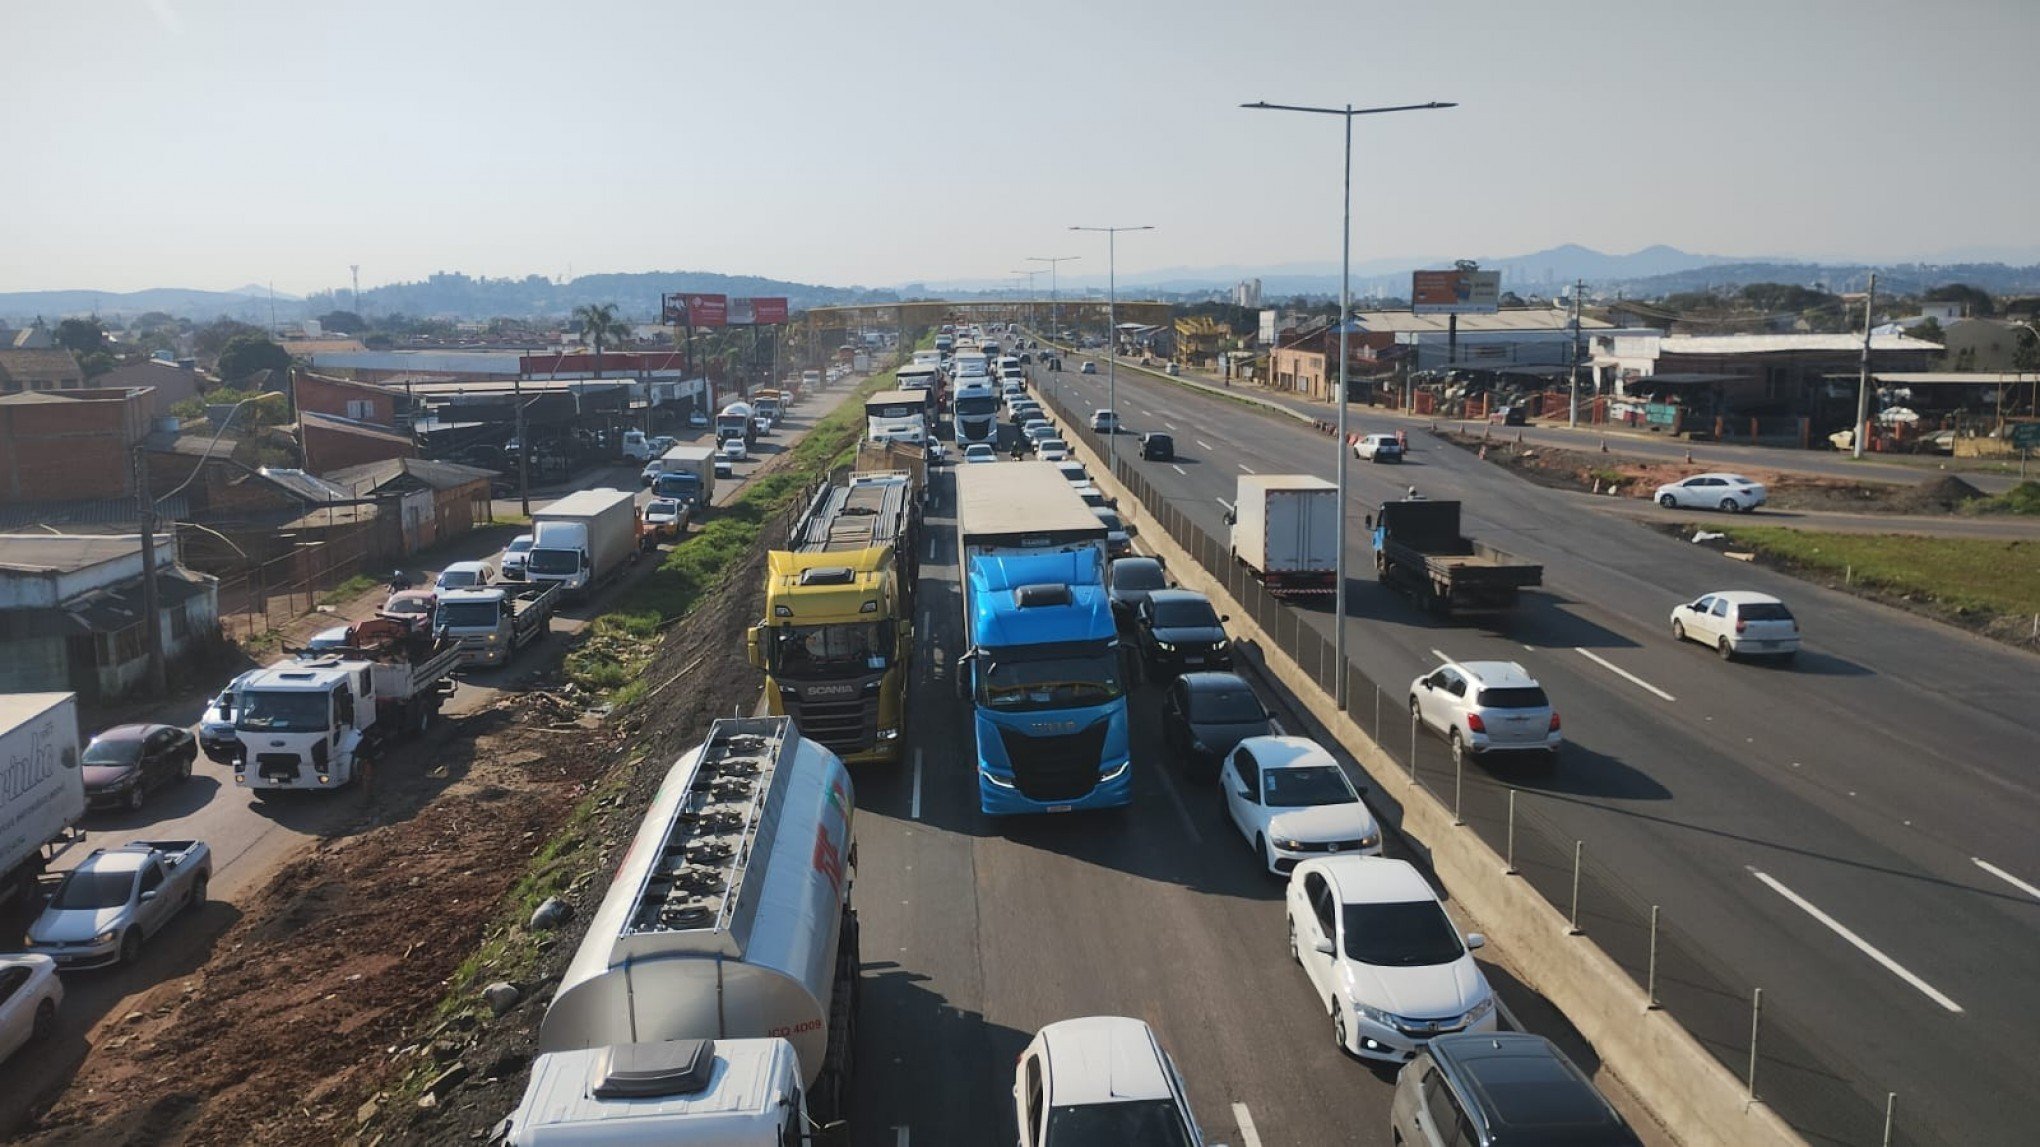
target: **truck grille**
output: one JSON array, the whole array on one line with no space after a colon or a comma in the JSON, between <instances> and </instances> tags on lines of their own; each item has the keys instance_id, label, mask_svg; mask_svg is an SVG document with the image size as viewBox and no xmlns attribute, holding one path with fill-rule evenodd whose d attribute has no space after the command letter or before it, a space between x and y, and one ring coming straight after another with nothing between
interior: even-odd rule
<instances>
[{"instance_id":1,"label":"truck grille","mask_svg":"<svg viewBox=\"0 0 2040 1147\"><path fill-rule=\"evenodd\" d=\"M1101 750L1110 719L1102 718L1078 732L1037 737L1002 725L999 730L1003 747L1013 770L1015 785L1030 800L1051 801L1076 799L1089 794L1098 782Z\"/></svg>"},{"instance_id":2,"label":"truck grille","mask_svg":"<svg viewBox=\"0 0 2040 1147\"><path fill-rule=\"evenodd\" d=\"M875 739L876 699L855 698L847 700L804 700L785 698L783 703L788 715L792 716L802 736L815 741L839 755L862 751L871 747Z\"/></svg>"}]
</instances>

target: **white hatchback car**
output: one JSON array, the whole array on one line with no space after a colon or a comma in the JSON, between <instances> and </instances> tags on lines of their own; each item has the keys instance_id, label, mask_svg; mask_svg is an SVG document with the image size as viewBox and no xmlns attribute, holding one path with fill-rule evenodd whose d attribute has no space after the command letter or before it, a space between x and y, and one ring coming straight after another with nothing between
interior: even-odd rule
<instances>
[{"instance_id":1,"label":"white hatchback car","mask_svg":"<svg viewBox=\"0 0 2040 1147\"><path fill-rule=\"evenodd\" d=\"M1019 1147L1204 1147L1204 1137L1192 1114L1181 1076L1146 1022L1127 1017L1099 1016L1058 1021L1041 1029L1018 1059L1012 1091Z\"/></svg>"},{"instance_id":2,"label":"white hatchback car","mask_svg":"<svg viewBox=\"0 0 2040 1147\"><path fill-rule=\"evenodd\" d=\"M1342 856L1306 860L1291 875L1286 897L1290 949L1331 1016L1336 1046L1363 1058L1398 1063L1409 1060L1433 1037L1460 1031L1492 1031L1497 1027L1495 995L1470 952L1486 944L1478 932L1462 937L1429 885L1409 862L1378 857Z\"/></svg>"},{"instance_id":3,"label":"white hatchback car","mask_svg":"<svg viewBox=\"0 0 2040 1147\"><path fill-rule=\"evenodd\" d=\"M1462 663L1448 662L1412 682L1408 704L1413 717L1447 740L1455 764L1469 755L1485 757L1491 754L1538 754L1547 764L1554 760L1563 740L1560 717L1537 681L1518 663L1495 661L1477 661Z\"/></svg>"},{"instance_id":4,"label":"white hatchback car","mask_svg":"<svg viewBox=\"0 0 2040 1147\"><path fill-rule=\"evenodd\" d=\"M1079 461L1065 459L1055 463L1056 467L1073 486L1083 486L1092 485L1092 481L1085 466Z\"/></svg>"},{"instance_id":5,"label":"white hatchback car","mask_svg":"<svg viewBox=\"0 0 2040 1147\"><path fill-rule=\"evenodd\" d=\"M1370 434L1362 436L1353 446L1353 454L1356 459L1380 462L1401 462L1404 458L1404 451L1401 439L1396 434Z\"/></svg>"},{"instance_id":6,"label":"white hatchback car","mask_svg":"<svg viewBox=\"0 0 2040 1147\"><path fill-rule=\"evenodd\" d=\"M47 1041L55 1032L57 1014L65 995L53 959L45 954L0 954L0 1062L29 1043Z\"/></svg>"},{"instance_id":7,"label":"white hatchback car","mask_svg":"<svg viewBox=\"0 0 2040 1147\"><path fill-rule=\"evenodd\" d=\"M1671 613L1671 632L1676 640L1692 640L1713 647L1724 661L1740 656L1770 656L1789 663L1800 649L1801 634L1794 615L1781 600L1770 595L1748 591L1719 591L1676 606Z\"/></svg>"},{"instance_id":8,"label":"white hatchback car","mask_svg":"<svg viewBox=\"0 0 2040 1147\"><path fill-rule=\"evenodd\" d=\"M1219 771L1220 791L1229 817L1271 873L1286 874L1310 857L1341 853L1378 855L1383 847L1380 826L1335 759L1324 748L1307 738L1283 735L1245 737L1226 757Z\"/></svg>"},{"instance_id":9,"label":"white hatchback car","mask_svg":"<svg viewBox=\"0 0 2040 1147\"><path fill-rule=\"evenodd\" d=\"M449 564L435 579L434 588L438 593L450 590L488 587L497 580L495 568L488 563L479 561L462 561Z\"/></svg>"},{"instance_id":10,"label":"white hatchback car","mask_svg":"<svg viewBox=\"0 0 2040 1147\"><path fill-rule=\"evenodd\" d=\"M965 446L963 453L963 463L968 464L992 463L998 461L997 453L992 445L985 443L975 443Z\"/></svg>"},{"instance_id":11,"label":"white hatchback car","mask_svg":"<svg viewBox=\"0 0 2040 1147\"><path fill-rule=\"evenodd\" d=\"M1709 473L1694 476L1681 481L1660 486L1655 492L1655 501L1667 508L1692 508L1717 509L1730 513L1750 511L1766 502L1766 488L1761 484L1734 473Z\"/></svg>"},{"instance_id":12,"label":"white hatchback car","mask_svg":"<svg viewBox=\"0 0 2040 1147\"><path fill-rule=\"evenodd\" d=\"M1045 461L1058 462L1068 459L1070 455L1069 448L1065 441L1056 437L1047 437L1036 440L1036 451L1039 458Z\"/></svg>"}]
</instances>

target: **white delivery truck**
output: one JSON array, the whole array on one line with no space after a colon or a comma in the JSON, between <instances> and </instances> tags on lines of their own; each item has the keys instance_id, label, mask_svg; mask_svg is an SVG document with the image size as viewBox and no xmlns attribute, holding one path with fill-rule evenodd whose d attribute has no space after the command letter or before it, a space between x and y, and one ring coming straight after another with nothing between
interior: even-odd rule
<instances>
[{"instance_id":1,"label":"white delivery truck","mask_svg":"<svg viewBox=\"0 0 2040 1147\"><path fill-rule=\"evenodd\" d=\"M257 791L279 789L319 790L343 787L364 773L389 745L407 735L423 734L457 684L451 675L463 657L459 647L416 634L407 634L371 648L347 647L323 656L297 656L242 678L234 697L233 728L240 747L233 764L235 785ZM400 626L393 622L363 622L352 628L357 632L374 625Z\"/></svg>"},{"instance_id":2,"label":"white delivery truck","mask_svg":"<svg viewBox=\"0 0 2040 1147\"><path fill-rule=\"evenodd\" d=\"M637 519L634 494L623 490L600 488L575 492L532 513L534 542L526 562L527 582L558 582L567 598L583 597L593 587L617 575L636 552Z\"/></svg>"},{"instance_id":3,"label":"white delivery truck","mask_svg":"<svg viewBox=\"0 0 2040 1147\"><path fill-rule=\"evenodd\" d=\"M1339 507L1334 483L1309 475L1241 475L1238 479L1235 504L1226 517L1231 527L1231 554L1259 578L1270 592L1282 596L1333 592L1337 565L1336 538Z\"/></svg>"},{"instance_id":4,"label":"white delivery truck","mask_svg":"<svg viewBox=\"0 0 2040 1147\"><path fill-rule=\"evenodd\" d=\"M0 694L0 903L34 894L39 880L60 847L83 837L73 831L86 808L74 693Z\"/></svg>"},{"instance_id":5,"label":"white delivery truck","mask_svg":"<svg viewBox=\"0 0 2040 1147\"><path fill-rule=\"evenodd\" d=\"M542 1020L527 1093L508 1121L509 1143L529 1146L625 1142L772 1147L806 1142L805 1129L839 1118L847 1101L858 955L856 915L851 904L854 799L849 775L835 754L800 736L789 717L716 720L705 743L680 758L662 785Z\"/></svg>"},{"instance_id":6,"label":"white delivery truck","mask_svg":"<svg viewBox=\"0 0 2040 1147\"><path fill-rule=\"evenodd\" d=\"M646 484L652 487L654 497L673 498L696 506L696 517L713 503L717 448L700 445L674 446L645 469Z\"/></svg>"}]
</instances>

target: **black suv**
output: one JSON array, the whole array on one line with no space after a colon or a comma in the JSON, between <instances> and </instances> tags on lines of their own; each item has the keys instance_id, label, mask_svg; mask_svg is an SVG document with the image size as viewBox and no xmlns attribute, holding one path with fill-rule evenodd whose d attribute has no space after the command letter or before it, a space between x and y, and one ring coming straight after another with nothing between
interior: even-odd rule
<instances>
[{"instance_id":1,"label":"black suv","mask_svg":"<svg viewBox=\"0 0 2040 1147\"><path fill-rule=\"evenodd\" d=\"M1397 1141L1417 1145L1441 1142L1425 1128L1448 1129L1450 1143L1472 1147L1506 1144L1522 1147L1640 1147L1641 1141L1581 1071L1554 1044L1540 1036L1518 1032L1454 1033L1433 1038L1399 1073L1391 1104L1391 1125Z\"/></svg>"},{"instance_id":2,"label":"black suv","mask_svg":"<svg viewBox=\"0 0 2040 1147\"><path fill-rule=\"evenodd\" d=\"M1222 623L1228 618L1218 615L1205 595L1181 589L1152 590L1136 611L1135 637L1148 676L1159 681L1194 669L1228 669L1232 664L1230 644Z\"/></svg>"},{"instance_id":3,"label":"black suv","mask_svg":"<svg viewBox=\"0 0 2040 1147\"><path fill-rule=\"evenodd\" d=\"M1145 460L1173 461L1175 456L1172 435L1159 432L1151 432L1143 435L1141 439L1141 456Z\"/></svg>"},{"instance_id":4,"label":"black suv","mask_svg":"<svg viewBox=\"0 0 2040 1147\"><path fill-rule=\"evenodd\" d=\"M1245 738L1272 734L1271 715L1246 681L1231 672L1196 672L1183 674L1168 686L1163 699L1161 713L1165 743L1172 752L1190 763L1216 770L1218 763Z\"/></svg>"}]
</instances>

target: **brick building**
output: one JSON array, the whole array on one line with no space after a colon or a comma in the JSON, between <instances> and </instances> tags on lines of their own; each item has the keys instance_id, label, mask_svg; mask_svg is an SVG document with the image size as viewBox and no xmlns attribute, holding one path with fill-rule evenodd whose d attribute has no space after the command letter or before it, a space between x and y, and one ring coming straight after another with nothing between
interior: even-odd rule
<instances>
[{"instance_id":1,"label":"brick building","mask_svg":"<svg viewBox=\"0 0 2040 1147\"><path fill-rule=\"evenodd\" d=\"M387 388L317 374L296 368L292 374L293 398L297 409L331 415L338 418L389 428L396 426L395 411L396 394Z\"/></svg>"},{"instance_id":2,"label":"brick building","mask_svg":"<svg viewBox=\"0 0 2040 1147\"><path fill-rule=\"evenodd\" d=\"M378 461L413 456L417 452L409 435L385 427L306 410L300 412L298 430L303 449L303 468L321 474Z\"/></svg>"},{"instance_id":3,"label":"brick building","mask_svg":"<svg viewBox=\"0 0 2040 1147\"><path fill-rule=\"evenodd\" d=\"M184 366L160 360L153 359L121 366L84 382L87 389L128 389L138 387L153 387L151 413L157 416L169 416L173 407L203 393L205 381L194 366Z\"/></svg>"},{"instance_id":4,"label":"brick building","mask_svg":"<svg viewBox=\"0 0 2040 1147\"><path fill-rule=\"evenodd\" d=\"M0 395L0 501L69 501L123 497L134 493L135 466L132 451L147 432L152 393L147 387L121 390L85 390L34 392Z\"/></svg>"}]
</instances>

